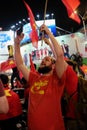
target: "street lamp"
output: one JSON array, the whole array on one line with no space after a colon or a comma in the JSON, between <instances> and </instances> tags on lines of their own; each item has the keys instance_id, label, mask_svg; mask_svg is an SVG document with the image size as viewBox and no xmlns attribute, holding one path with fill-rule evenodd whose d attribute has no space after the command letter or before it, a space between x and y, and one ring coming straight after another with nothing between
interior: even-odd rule
<instances>
[{"instance_id":1,"label":"street lamp","mask_svg":"<svg viewBox=\"0 0 87 130\"><path fill-rule=\"evenodd\" d=\"M49 18L49 14L45 14L47 15L44 17L48 19Z\"/></svg>"},{"instance_id":2,"label":"street lamp","mask_svg":"<svg viewBox=\"0 0 87 130\"><path fill-rule=\"evenodd\" d=\"M28 22L30 20L29 16L28 18Z\"/></svg>"},{"instance_id":3,"label":"street lamp","mask_svg":"<svg viewBox=\"0 0 87 130\"><path fill-rule=\"evenodd\" d=\"M53 20L54 13L51 13L52 18Z\"/></svg>"},{"instance_id":4,"label":"street lamp","mask_svg":"<svg viewBox=\"0 0 87 130\"><path fill-rule=\"evenodd\" d=\"M2 27L0 27L0 31L2 31Z\"/></svg>"},{"instance_id":5,"label":"street lamp","mask_svg":"<svg viewBox=\"0 0 87 130\"><path fill-rule=\"evenodd\" d=\"M23 18L23 22L27 23L28 22L24 19Z\"/></svg>"},{"instance_id":6,"label":"street lamp","mask_svg":"<svg viewBox=\"0 0 87 130\"><path fill-rule=\"evenodd\" d=\"M38 21L40 16L38 13L37 15Z\"/></svg>"},{"instance_id":7,"label":"street lamp","mask_svg":"<svg viewBox=\"0 0 87 130\"><path fill-rule=\"evenodd\" d=\"M11 29L15 29L15 25L13 25L12 24Z\"/></svg>"},{"instance_id":8,"label":"street lamp","mask_svg":"<svg viewBox=\"0 0 87 130\"><path fill-rule=\"evenodd\" d=\"M20 21L17 23L22 24L22 22Z\"/></svg>"}]
</instances>

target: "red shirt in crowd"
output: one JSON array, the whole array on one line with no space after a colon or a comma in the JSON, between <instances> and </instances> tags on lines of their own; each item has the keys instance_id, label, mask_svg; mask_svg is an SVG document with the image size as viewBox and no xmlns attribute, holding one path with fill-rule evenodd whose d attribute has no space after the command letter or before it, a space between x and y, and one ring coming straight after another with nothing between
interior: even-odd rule
<instances>
[{"instance_id":1,"label":"red shirt in crowd","mask_svg":"<svg viewBox=\"0 0 87 130\"><path fill-rule=\"evenodd\" d=\"M11 90L7 87L5 89L4 87L5 93L6 95L8 100L9 106L9 110L7 114L0 114L0 120L4 120L12 118L18 116L22 114L22 107L19 96L18 95L18 94Z\"/></svg>"},{"instance_id":2,"label":"red shirt in crowd","mask_svg":"<svg viewBox=\"0 0 87 130\"><path fill-rule=\"evenodd\" d=\"M29 100L28 117L28 128L31 130L65 130L64 123L61 110L61 97L63 93L65 81L65 77L64 74L60 81L57 75L55 72L51 75L49 76L44 76L37 73L30 72L30 76L29 83L30 87Z\"/></svg>"},{"instance_id":3,"label":"red shirt in crowd","mask_svg":"<svg viewBox=\"0 0 87 130\"><path fill-rule=\"evenodd\" d=\"M78 76L77 76L75 71L72 70L74 69L70 66L69 65L66 71L66 76L65 89L68 94L68 95L72 97L72 100L69 100L69 102L67 110L66 117L68 117L74 119L76 118L75 112L76 114L75 106L73 101L73 99L76 103L78 95L77 91L78 83Z\"/></svg>"}]
</instances>

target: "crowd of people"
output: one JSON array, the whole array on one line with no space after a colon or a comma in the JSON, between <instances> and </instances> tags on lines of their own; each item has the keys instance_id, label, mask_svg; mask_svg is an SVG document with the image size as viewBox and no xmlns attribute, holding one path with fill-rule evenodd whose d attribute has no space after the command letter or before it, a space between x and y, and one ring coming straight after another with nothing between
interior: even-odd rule
<instances>
[{"instance_id":1,"label":"crowd of people","mask_svg":"<svg viewBox=\"0 0 87 130\"><path fill-rule=\"evenodd\" d=\"M9 83L9 79L7 75L5 74L0 74L0 78L2 82L4 89L5 94L7 99L8 105L9 107L8 112L4 113L6 114L2 113L0 115L0 126L1 130L7 130L5 129L12 130L10 129L17 130L17 126L16 126L18 122L21 118L22 114L22 105L20 101L20 99L17 93L16 93L11 89L10 88Z\"/></svg>"},{"instance_id":2,"label":"crowd of people","mask_svg":"<svg viewBox=\"0 0 87 130\"><path fill-rule=\"evenodd\" d=\"M68 129L73 130L77 130L76 126L72 125L72 128L68 128L68 126L65 126L65 118L67 123L69 120L74 121L76 118L75 112L75 108L74 104L70 101L65 115L64 116L62 112L61 101L65 90L70 96L73 95L73 100L77 101L78 95L77 86L78 88L78 78L77 74L69 63L65 61L64 56L64 54L59 42L58 42L45 24L42 24L40 28L40 32L45 32L48 36L48 38L44 38L44 44L45 44L49 45L52 51L54 56L53 57L49 56L44 57L38 68L39 69L30 69L26 67L22 58L20 48L20 43L24 36L23 32L22 34L16 36L14 40L14 57L16 62L17 68L17 70L21 72L23 76L24 85L26 92L24 93L28 96L25 96L27 100L28 104L27 105L28 112L27 113L27 130L64 130ZM17 129L16 125L23 112L22 109L21 103L17 93L13 92L14 91L10 89L8 85L8 78L5 74L0 74L0 78L2 83L0 83L0 104L2 103L2 105L0 105L0 123L1 130L15 130Z\"/></svg>"}]
</instances>

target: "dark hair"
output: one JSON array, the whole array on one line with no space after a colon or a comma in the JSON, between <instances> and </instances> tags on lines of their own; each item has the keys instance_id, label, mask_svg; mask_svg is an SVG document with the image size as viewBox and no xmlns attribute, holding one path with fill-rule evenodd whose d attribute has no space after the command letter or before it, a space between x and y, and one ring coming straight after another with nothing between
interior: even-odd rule
<instances>
[{"instance_id":1,"label":"dark hair","mask_svg":"<svg viewBox=\"0 0 87 130\"><path fill-rule=\"evenodd\" d=\"M22 84L26 84L27 82L23 76L21 80Z\"/></svg>"},{"instance_id":2,"label":"dark hair","mask_svg":"<svg viewBox=\"0 0 87 130\"><path fill-rule=\"evenodd\" d=\"M17 68L18 67L16 67L12 68L12 69L14 73L18 73L19 72Z\"/></svg>"},{"instance_id":3,"label":"dark hair","mask_svg":"<svg viewBox=\"0 0 87 130\"><path fill-rule=\"evenodd\" d=\"M79 72L79 74L83 76L84 77L85 77L85 73L83 71L80 67L78 63L74 61L70 60L66 60L67 63L72 66L74 71L77 73Z\"/></svg>"},{"instance_id":4,"label":"dark hair","mask_svg":"<svg viewBox=\"0 0 87 130\"><path fill-rule=\"evenodd\" d=\"M3 84L7 84L9 81L9 79L7 75L5 74L0 74L0 78Z\"/></svg>"}]
</instances>

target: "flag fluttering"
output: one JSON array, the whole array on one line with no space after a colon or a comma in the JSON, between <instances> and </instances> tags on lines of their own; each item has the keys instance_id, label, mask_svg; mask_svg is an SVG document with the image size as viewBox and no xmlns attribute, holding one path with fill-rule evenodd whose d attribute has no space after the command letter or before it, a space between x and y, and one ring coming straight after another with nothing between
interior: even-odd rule
<instances>
[{"instance_id":1,"label":"flag fluttering","mask_svg":"<svg viewBox=\"0 0 87 130\"><path fill-rule=\"evenodd\" d=\"M33 55L29 54L30 62L30 69L34 72L36 72L36 69L32 60L32 56Z\"/></svg>"},{"instance_id":2,"label":"flag fluttering","mask_svg":"<svg viewBox=\"0 0 87 130\"><path fill-rule=\"evenodd\" d=\"M30 36L32 43L32 45L36 48L38 48L38 33L36 27L35 19L31 9L27 3L23 0L24 3L26 7L28 14L28 15L30 19L30 23L32 30L29 36Z\"/></svg>"},{"instance_id":3,"label":"flag fluttering","mask_svg":"<svg viewBox=\"0 0 87 130\"><path fill-rule=\"evenodd\" d=\"M65 6L66 7L69 18L73 19L74 20L80 24L81 21L79 17L75 12L75 11L80 4L80 1L78 0L62 0L62 1Z\"/></svg>"},{"instance_id":4,"label":"flag fluttering","mask_svg":"<svg viewBox=\"0 0 87 130\"><path fill-rule=\"evenodd\" d=\"M12 59L8 59L8 60L1 63L0 66L1 71L5 71L9 69L13 69L12 68L16 67L16 64L14 60Z\"/></svg>"}]
</instances>

